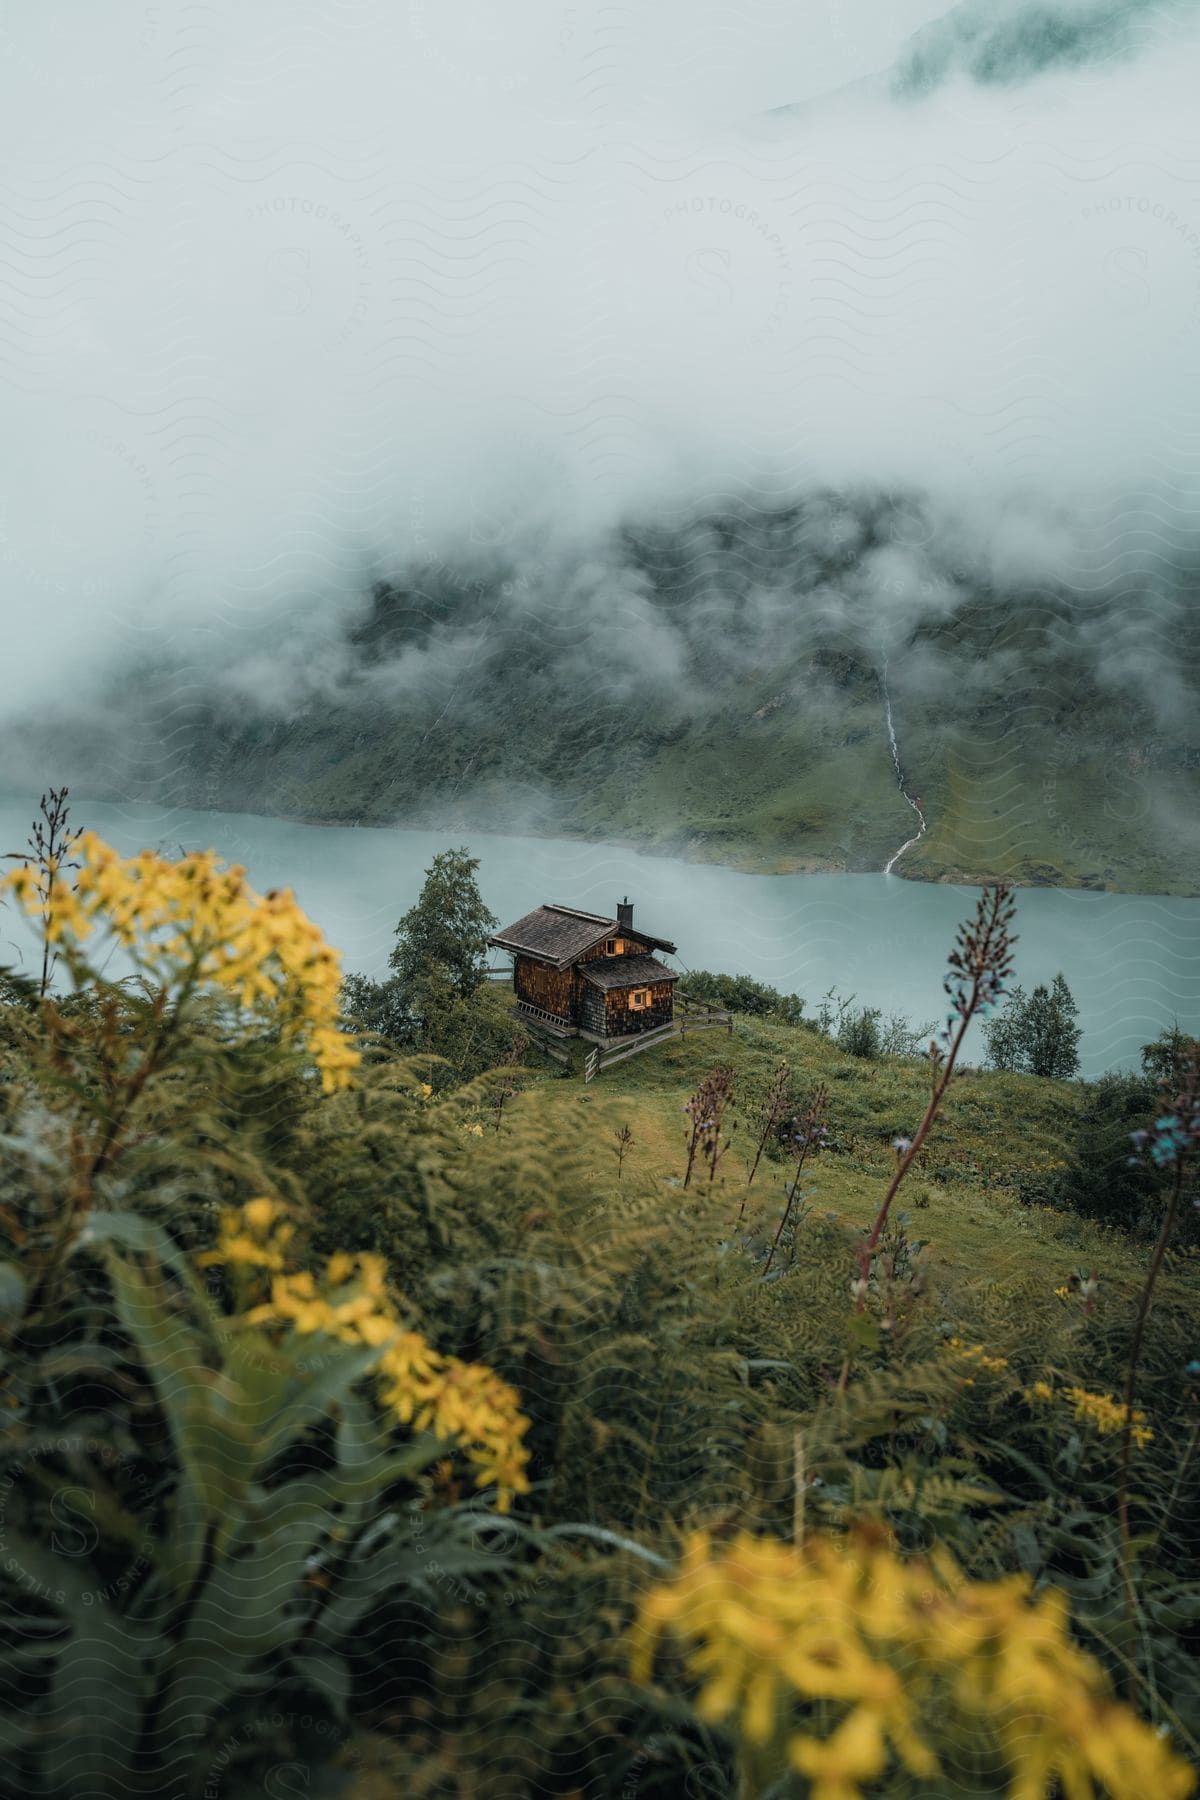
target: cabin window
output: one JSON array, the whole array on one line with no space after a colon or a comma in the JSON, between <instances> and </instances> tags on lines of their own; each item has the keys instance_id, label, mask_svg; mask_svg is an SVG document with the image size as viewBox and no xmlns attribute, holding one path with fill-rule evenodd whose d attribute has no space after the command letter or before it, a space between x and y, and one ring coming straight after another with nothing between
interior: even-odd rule
<instances>
[{"instance_id":1,"label":"cabin window","mask_svg":"<svg viewBox=\"0 0 1200 1800\"><path fill-rule=\"evenodd\" d=\"M638 1010L649 1006L651 1002L651 994L649 989L632 990L630 997L630 1006Z\"/></svg>"},{"instance_id":2,"label":"cabin window","mask_svg":"<svg viewBox=\"0 0 1200 1800\"><path fill-rule=\"evenodd\" d=\"M625 940L621 938L617 938L607 940L605 948L608 955L618 955L624 953L626 947Z\"/></svg>"}]
</instances>

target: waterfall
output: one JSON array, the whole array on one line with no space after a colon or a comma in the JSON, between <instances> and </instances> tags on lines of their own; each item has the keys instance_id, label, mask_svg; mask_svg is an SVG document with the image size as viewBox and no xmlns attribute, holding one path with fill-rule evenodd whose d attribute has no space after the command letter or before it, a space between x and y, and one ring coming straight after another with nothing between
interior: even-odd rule
<instances>
[{"instance_id":1,"label":"waterfall","mask_svg":"<svg viewBox=\"0 0 1200 1800\"><path fill-rule=\"evenodd\" d=\"M884 866L884 875L890 875L901 856L924 835L928 824L918 801L906 790L894 725L891 701L887 681L888 660L885 655L882 663L881 684L885 706L885 717L892 758L896 773L897 784L904 799L916 814L919 822L919 829L899 847Z\"/></svg>"}]
</instances>

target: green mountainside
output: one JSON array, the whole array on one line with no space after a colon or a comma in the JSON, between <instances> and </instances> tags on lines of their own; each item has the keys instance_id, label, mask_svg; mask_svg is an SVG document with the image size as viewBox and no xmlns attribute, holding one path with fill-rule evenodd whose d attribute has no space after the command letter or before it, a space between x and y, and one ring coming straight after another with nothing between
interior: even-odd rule
<instances>
[{"instance_id":1,"label":"green mountainside","mask_svg":"<svg viewBox=\"0 0 1200 1800\"><path fill-rule=\"evenodd\" d=\"M880 870L918 827L900 787L886 724L889 699L903 783L929 824L898 865L909 878L1009 881L1158 893L1200 894L1200 733L1194 710L1200 650L1183 576L1022 588L995 586L981 570L936 553L910 502L823 495L798 505L627 530L585 554L464 556L461 567L439 560L371 588L358 610L313 643L280 635L278 693L260 700L253 678L153 666L126 683L106 727L60 721L24 738L25 756L70 774L73 790L333 822L503 829L606 840L759 870Z\"/></svg>"}]
</instances>

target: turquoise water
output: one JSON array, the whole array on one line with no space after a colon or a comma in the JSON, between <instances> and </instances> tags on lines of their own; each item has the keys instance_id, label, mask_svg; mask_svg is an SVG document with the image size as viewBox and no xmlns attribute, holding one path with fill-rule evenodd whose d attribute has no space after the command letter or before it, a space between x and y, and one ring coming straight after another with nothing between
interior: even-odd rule
<instances>
[{"instance_id":1,"label":"turquoise water","mask_svg":"<svg viewBox=\"0 0 1200 1800\"><path fill-rule=\"evenodd\" d=\"M288 886L343 954L345 968L383 974L397 919L415 898L434 851L466 841L481 863L479 878L486 902L504 924L548 899L608 914L627 893L644 928L678 943L677 966L743 972L807 999L811 1011L828 988L921 1022L942 1016L944 964L958 923L971 913L978 890L869 874L749 875L714 865L686 863L613 845L444 831L317 827L253 816L79 801L72 822L91 825L125 854L147 846L171 853L208 847L245 866L257 887ZM1200 900L1032 888L1017 893L1016 978L1027 988L1062 969L1079 1005L1084 1074L1136 1063L1141 1045L1174 1021L1200 1032ZM21 849L29 829L30 801L0 798L0 851ZM26 926L10 913L0 918L0 962L32 957Z\"/></svg>"}]
</instances>

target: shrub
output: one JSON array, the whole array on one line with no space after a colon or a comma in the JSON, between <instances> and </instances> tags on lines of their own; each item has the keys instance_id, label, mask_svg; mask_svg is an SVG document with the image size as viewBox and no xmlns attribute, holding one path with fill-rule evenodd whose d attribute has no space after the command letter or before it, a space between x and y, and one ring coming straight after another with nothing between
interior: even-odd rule
<instances>
[{"instance_id":1,"label":"shrub","mask_svg":"<svg viewBox=\"0 0 1200 1800\"><path fill-rule=\"evenodd\" d=\"M1142 1071L1150 1082L1172 1085L1177 1083L1187 1059L1200 1052L1200 1041L1181 1030L1176 1024L1162 1032L1156 1040L1142 1047L1141 1057Z\"/></svg>"},{"instance_id":2,"label":"shrub","mask_svg":"<svg viewBox=\"0 0 1200 1800\"><path fill-rule=\"evenodd\" d=\"M413 1011L405 985L396 977L377 982L359 973L350 972L343 978L340 1001L342 1023L348 1030L381 1035L397 1047L410 1046L416 1042L420 1028L420 1020Z\"/></svg>"},{"instance_id":3,"label":"shrub","mask_svg":"<svg viewBox=\"0 0 1200 1800\"><path fill-rule=\"evenodd\" d=\"M1146 1122L1155 1100L1154 1086L1142 1077L1113 1073L1085 1085L1073 1135L1073 1152L1053 1189L1060 1198L1045 1203L1066 1205L1085 1216L1138 1231L1147 1229L1156 1210L1156 1196L1161 1184L1150 1170L1131 1164L1131 1133Z\"/></svg>"},{"instance_id":4,"label":"shrub","mask_svg":"<svg viewBox=\"0 0 1200 1800\"><path fill-rule=\"evenodd\" d=\"M878 1009L864 1007L856 1012L849 1012L839 1025L835 1041L844 1052L861 1059L876 1060L882 1053L881 1013Z\"/></svg>"},{"instance_id":5,"label":"shrub","mask_svg":"<svg viewBox=\"0 0 1200 1800\"><path fill-rule=\"evenodd\" d=\"M803 1017L805 1001L797 994L784 994L770 986L743 975L718 974L707 971L692 971L687 974L683 990L689 997L736 1012L773 1019L792 1025L809 1024Z\"/></svg>"}]
</instances>

